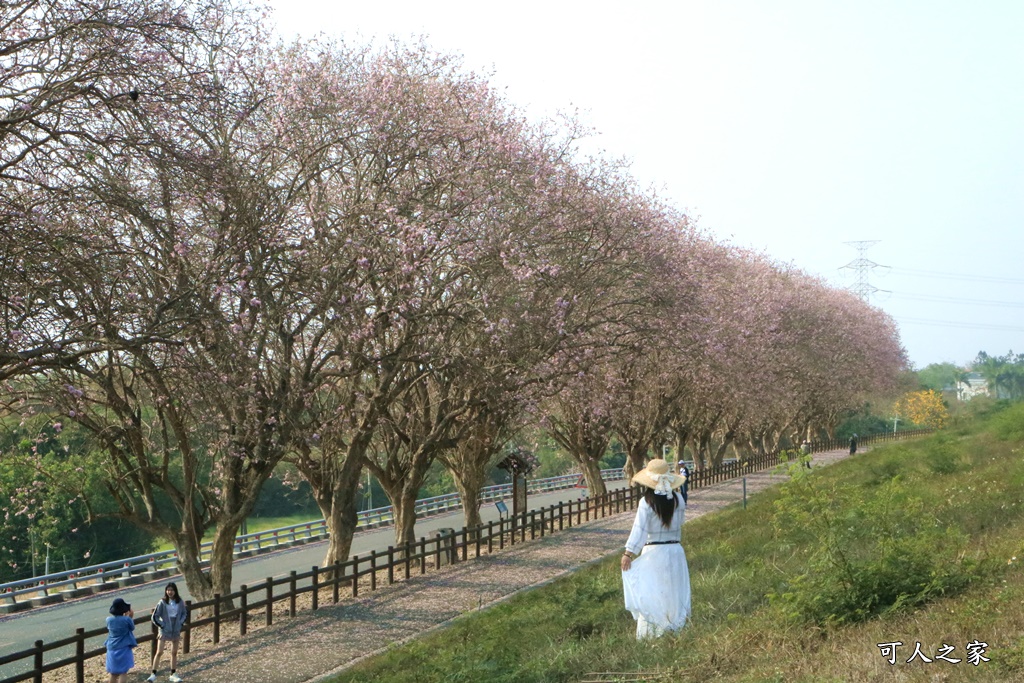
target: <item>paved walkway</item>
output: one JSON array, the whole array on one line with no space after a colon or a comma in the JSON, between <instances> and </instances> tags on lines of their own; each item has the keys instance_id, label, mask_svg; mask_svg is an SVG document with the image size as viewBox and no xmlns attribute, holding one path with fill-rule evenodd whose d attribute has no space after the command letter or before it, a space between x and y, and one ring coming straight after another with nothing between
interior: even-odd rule
<instances>
[{"instance_id":1,"label":"paved walkway","mask_svg":"<svg viewBox=\"0 0 1024 683\"><path fill-rule=\"evenodd\" d=\"M192 636L192 652L182 657L179 673L188 681L208 683L318 683L361 659L447 624L452 619L503 601L518 592L547 583L621 550L634 517L631 511L590 522L487 555L412 578L332 605L327 591L321 593L319 610L311 612L309 595L300 597L297 617L288 619L284 604L275 613L273 626L260 628L262 617L250 618L251 632L239 637L236 627L222 627L221 644L214 646L209 633L198 629ZM706 515L742 499L742 480L734 480L689 492L689 519ZM770 470L746 476L748 496L782 481L785 477ZM139 648L137 665L128 681L142 681L149 673L145 659L148 648ZM106 681L101 659L93 659L87 666L87 680ZM827 465L848 456L845 452L833 451L814 455L815 465ZM159 680L166 680L165 668Z\"/></svg>"}]
</instances>

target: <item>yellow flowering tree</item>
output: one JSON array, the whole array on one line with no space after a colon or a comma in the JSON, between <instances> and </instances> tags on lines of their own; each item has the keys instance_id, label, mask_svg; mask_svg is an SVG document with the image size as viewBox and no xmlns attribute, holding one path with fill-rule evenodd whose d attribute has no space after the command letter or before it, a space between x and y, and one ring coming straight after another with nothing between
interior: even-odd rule
<instances>
[{"instance_id":1,"label":"yellow flowering tree","mask_svg":"<svg viewBox=\"0 0 1024 683\"><path fill-rule=\"evenodd\" d=\"M894 412L900 418L913 424L940 429L945 426L949 418L949 413L939 393L933 390L923 390L904 394L894 405Z\"/></svg>"}]
</instances>

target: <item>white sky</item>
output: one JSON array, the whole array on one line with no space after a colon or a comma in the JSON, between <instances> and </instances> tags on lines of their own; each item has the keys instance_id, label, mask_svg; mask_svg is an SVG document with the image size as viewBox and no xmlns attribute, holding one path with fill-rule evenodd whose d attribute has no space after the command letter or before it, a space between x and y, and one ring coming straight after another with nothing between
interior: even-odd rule
<instances>
[{"instance_id":1,"label":"white sky","mask_svg":"<svg viewBox=\"0 0 1024 683\"><path fill-rule=\"evenodd\" d=\"M982 349L991 354L1024 353L1024 19L1024 1L807 0L519 1L421 0L417 1L269 0L283 36L329 34L354 42L424 36L435 50L463 54L467 69L489 72L511 101L536 117L577 109L598 134L590 143L612 156L631 158L635 177L677 206L688 209L718 239L752 247L845 287L854 281L839 268L858 257L850 241L879 240L864 256L892 270L872 272L869 283L892 294L877 294L870 299L895 317L914 366L946 361L965 365Z\"/></svg>"}]
</instances>

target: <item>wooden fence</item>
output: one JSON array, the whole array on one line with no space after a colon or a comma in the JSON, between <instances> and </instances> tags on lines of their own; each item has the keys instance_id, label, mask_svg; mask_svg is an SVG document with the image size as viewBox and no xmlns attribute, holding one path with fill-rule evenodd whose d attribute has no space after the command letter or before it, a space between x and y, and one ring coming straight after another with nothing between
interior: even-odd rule
<instances>
[{"instance_id":1,"label":"wooden fence","mask_svg":"<svg viewBox=\"0 0 1024 683\"><path fill-rule=\"evenodd\" d=\"M392 585L398 575L403 579L449 564L480 557L484 549L489 553L580 524L633 509L638 501L637 489L629 488L525 512L475 527L443 530L431 539L422 536L417 542L358 555L329 567L313 567L307 572L292 571L287 577L271 578L254 586L241 585L239 590L227 595L216 595L212 601L188 602L190 618L182 632L182 651L189 653L192 629L211 625L213 644L220 643L222 624L237 621L241 635L246 634L251 619L262 619L267 626L273 623L275 602L288 601L288 617L296 616L298 596L311 593L311 610L318 610L321 591L328 589L332 603L340 602L342 589L357 598L360 590L377 590L379 584ZM41 683L44 673L71 666L77 683L85 682L85 662L91 658L105 655L105 646L89 647L87 641L107 636L106 627L89 630L77 628L74 635L52 642L36 641L33 648L0 656L0 667L27 660L32 660L32 669L1 679L0 683L16 683L30 680ZM695 489L732 479L778 465L783 459L778 451L691 472L688 488ZM929 429L869 436L858 440L859 444L877 443L926 434ZM811 453L847 447L848 442L824 441L812 443ZM137 637L140 645L150 644L150 659L156 648L157 628L151 625L151 632ZM46 653L73 648L73 653L49 662L44 661ZM135 624L151 622L149 616L135 618Z\"/></svg>"}]
</instances>

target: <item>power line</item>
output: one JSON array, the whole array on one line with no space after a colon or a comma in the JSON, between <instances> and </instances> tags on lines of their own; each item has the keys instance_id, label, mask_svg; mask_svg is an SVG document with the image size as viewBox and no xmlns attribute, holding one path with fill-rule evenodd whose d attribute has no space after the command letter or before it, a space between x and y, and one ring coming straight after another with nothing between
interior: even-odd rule
<instances>
[{"instance_id":1,"label":"power line","mask_svg":"<svg viewBox=\"0 0 1024 683\"><path fill-rule=\"evenodd\" d=\"M892 272L897 274L901 274L926 277L947 280L961 280L996 283L1003 284L1017 284L1024 285L1024 279L1018 279L992 276L959 274L937 271L933 271L914 269L909 269L893 267Z\"/></svg>"},{"instance_id":2,"label":"power line","mask_svg":"<svg viewBox=\"0 0 1024 683\"><path fill-rule=\"evenodd\" d=\"M1012 308L1024 308L1024 302L993 301L989 300L971 299L963 299L951 297L946 297L934 295L921 295L892 291L891 293L894 297L917 300L959 304L974 305L992 306Z\"/></svg>"},{"instance_id":3,"label":"power line","mask_svg":"<svg viewBox=\"0 0 1024 683\"><path fill-rule=\"evenodd\" d=\"M1000 331L1024 332L1024 327L1020 327L1001 325L978 324L966 322L932 320L919 318L895 317L894 319L900 322L915 324L935 326L965 329L993 330Z\"/></svg>"}]
</instances>

